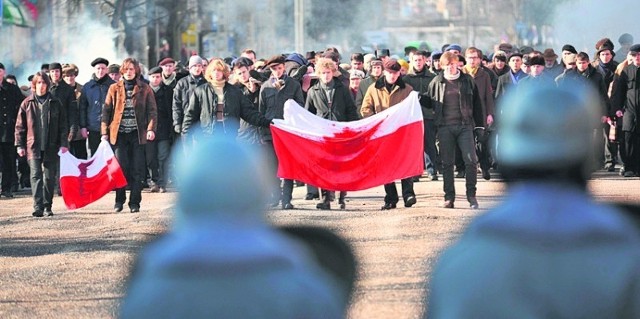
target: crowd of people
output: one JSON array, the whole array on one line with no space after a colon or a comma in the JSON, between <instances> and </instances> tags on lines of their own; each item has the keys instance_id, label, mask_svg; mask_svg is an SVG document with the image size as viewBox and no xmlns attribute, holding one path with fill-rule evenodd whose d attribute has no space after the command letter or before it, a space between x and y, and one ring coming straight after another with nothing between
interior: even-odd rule
<instances>
[{"instance_id":1,"label":"crowd of people","mask_svg":"<svg viewBox=\"0 0 640 319\"><path fill-rule=\"evenodd\" d=\"M75 81L80 68L72 63L48 63L28 79L29 85L19 87L15 76L5 74L4 66L0 63L0 81L2 190L0 196L10 198L17 189L30 186L34 199L34 216L53 215L51 206L57 180L58 152L70 152L78 158L89 158L103 139L111 144L127 178L130 191L128 206L132 213L140 210L142 188L149 187L150 192L166 192L168 183L175 180L170 172L170 155L177 141L192 141L198 131L205 135L226 135L261 148L271 170L269 206L293 210L292 193L296 181L277 178L278 159L273 146L270 128L273 119L283 119L284 102L291 99L319 117L334 121L354 121L380 112L400 102L413 90L419 93L424 122L424 137L421 144L409 146L423 148L426 177L431 180L443 179L444 208L453 208L456 196L454 178L465 178L466 196L470 208L477 209L476 188L478 172L485 179L491 179L490 169L499 166L494 145L502 140L493 128L507 105L501 103L506 93L516 90L522 83L562 83L578 79L598 93L602 127L591 135L598 146L590 156L593 170L619 171L624 177L636 177L640 172L640 138L636 120L640 89L637 84L640 44L633 45L632 35L624 34L618 39L622 48L614 52L614 42L607 38L596 41L594 55L578 51L571 44L563 45L559 58L552 47L539 51L527 46L517 47L508 43L497 44L488 54L475 47L447 44L432 52L406 47L404 57L392 56L386 48L368 54L353 53L348 64L335 47L316 52L283 54L259 60L255 51L246 48L238 57L208 58L192 55L185 66L168 56L147 71L136 59L128 58L116 65L101 57L93 59L91 80L83 85ZM306 200L321 198L317 209L330 209L336 190L321 190L308 184ZM413 184L422 177L418 176L401 179L401 194L405 208L417 204ZM395 209L400 199L395 183L385 184L384 210ZM121 212L127 200L124 188L116 191L114 211ZM338 203L344 209L346 192L339 192ZM545 114L539 114L532 122L545 121Z\"/></svg>"}]
</instances>

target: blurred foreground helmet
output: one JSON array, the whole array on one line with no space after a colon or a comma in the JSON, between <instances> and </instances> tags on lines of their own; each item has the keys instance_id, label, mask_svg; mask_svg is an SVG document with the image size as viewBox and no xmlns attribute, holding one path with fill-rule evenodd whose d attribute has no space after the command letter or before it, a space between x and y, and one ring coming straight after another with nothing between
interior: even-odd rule
<instances>
[{"instance_id":1,"label":"blurred foreground helmet","mask_svg":"<svg viewBox=\"0 0 640 319\"><path fill-rule=\"evenodd\" d=\"M593 141L592 134L598 123L599 98L590 85L577 81L568 81L559 87L552 83L528 85L524 83L506 95L501 104L502 114L498 124L498 135L497 152L498 162L508 167L539 170L554 169L586 164L593 158ZM592 165L584 165L585 169Z\"/></svg>"}]
</instances>

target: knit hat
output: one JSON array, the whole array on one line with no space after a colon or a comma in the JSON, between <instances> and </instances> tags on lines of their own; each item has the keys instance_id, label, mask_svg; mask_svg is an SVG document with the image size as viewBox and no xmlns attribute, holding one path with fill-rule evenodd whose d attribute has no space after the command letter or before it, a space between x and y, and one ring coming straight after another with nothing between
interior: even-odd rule
<instances>
[{"instance_id":1,"label":"knit hat","mask_svg":"<svg viewBox=\"0 0 640 319\"><path fill-rule=\"evenodd\" d=\"M98 64L104 64L105 66L109 65L109 61L106 59L99 57L98 57L91 62L91 66L94 67Z\"/></svg>"},{"instance_id":2,"label":"knit hat","mask_svg":"<svg viewBox=\"0 0 640 319\"><path fill-rule=\"evenodd\" d=\"M119 73L120 71L120 65L116 64L111 64L113 65L109 65L108 69L108 73Z\"/></svg>"},{"instance_id":3,"label":"knit hat","mask_svg":"<svg viewBox=\"0 0 640 319\"><path fill-rule=\"evenodd\" d=\"M57 69L61 71L62 71L62 66L61 64L57 62L54 62L49 64L49 70L53 70Z\"/></svg>"},{"instance_id":4,"label":"knit hat","mask_svg":"<svg viewBox=\"0 0 640 319\"><path fill-rule=\"evenodd\" d=\"M151 68L148 73L148 75L159 74L163 73L162 72L162 68L158 66Z\"/></svg>"},{"instance_id":5,"label":"knit hat","mask_svg":"<svg viewBox=\"0 0 640 319\"><path fill-rule=\"evenodd\" d=\"M171 63L175 63L175 60L169 57L162 59L158 64L159 66L163 66Z\"/></svg>"},{"instance_id":6,"label":"knit hat","mask_svg":"<svg viewBox=\"0 0 640 319\"><path fill-rule=\"evenodd\" d=\"M458 52L462 52L462 49L460 45L458 44L450 44L446 49L445 51L457 50Z\"/></svg>"},{"instance_id":7,"label":"knit hat","mask_svg":"<svg viewBox=\"0 0 640 319\"><path fill-rule=\"evenodd\" d=\"M634 40L632 35L631 35L628 33L624 33L619 37L618 42L621 44L632 44Z\"/></svg>"},{"instance_id":8,"label":"knit hat","mask_svg":"<svg viewBox=\"0 0 640 319\"><path fill-rule=\"evenodd\" d=\"M356 69L353 69L349 71L350 76L349 79L351 79L358 78L363 79L365 76L364 72L361 71Z\"/></svg>"},{"instance_id":9,"label":"knit hat","mask_svg":"<svg viewBox=\"0 0 640 319\"><path fill-rule=\"evenodd\" d=\"M597 50L596 55L599 55L602 51L609 50L612 54L616 54L614 52L614 45L612 41L608 38L602 38L597 42L595 46L596 50Z\"/></svg>"},{"instance_id":10,"label":"knit hat","mask_svg":"<svg viewBox=\"0 0 640 319\"><path fill-rule=\"evenodd\" d=\"M507 60L507 54L503 51L498 51L493 55L493 59L496 60L503 61L501 62L506 62Z\"/></svg>"},{"instance_id":11,"label":"knit hat","mask_svg":"<svg viewBox=\"0 0 640 319\"><path fill-rule=\"evenodd\" d=\"M398 72L401 70L401 66L396 59L388 59L384 64L383 66L385 71L394 72Z\"/></svg>"},{"instance_id":12,"label":"knit hat","mask_svg":"<svg viewBox=\"0 0 640 319\"><path fill-rule=\"evenodd\" d=\"M203 61L201 57L197 55L194 55L189 58L188 69L189 67L189 69L194 66L198 65L202 65L203 63Z\"/></svg>"},{"instance_id":13,"label":"knit hat","mask_svg":"<svg viewBox=\"0 0 640 319\"><path fill-rule=\"evenodd\" d=\"M577 52L574 46L569 44L566 44L562 47L562 51L568 51L574 54L577 54Z\"/></svg>"}]
</instances>

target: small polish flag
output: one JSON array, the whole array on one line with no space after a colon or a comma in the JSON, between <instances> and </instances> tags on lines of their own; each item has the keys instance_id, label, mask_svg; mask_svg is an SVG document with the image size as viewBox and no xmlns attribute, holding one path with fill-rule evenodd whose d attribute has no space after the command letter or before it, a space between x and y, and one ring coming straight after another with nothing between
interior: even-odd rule
<instances>
[{"instance_id":1,"label":"small polish flag","mask_svg":"<svg viewBox=\"0 0 640 319\"><path fill-rule=\"evenodd\" d=\"M123 187L127 185L127 181L115 156L108 142L102 140L96 152L89 160L83 160L75 158L70 152L60 153L60 186L66 207L70 210L81 208L96 201L114 189Z\"/></svg>"},{"instance_id":2,"label":"small polish flag","mask_svg":"<svg viewBox=\"0 0 640 319\"><path fill-rule=\"evenodd\" d=\"M297 180L328 190L343 191L357 191L389 183L399 179L421 175L423 171L423 120L417 92L412 92L405 100L382 112L358 121L348 122L337 122L324 119L312 114L292 100L286 102L284 108L284 120L274 119L271 128L274 146L278 160L278 177Z\"/></svg>"}]
</instances>

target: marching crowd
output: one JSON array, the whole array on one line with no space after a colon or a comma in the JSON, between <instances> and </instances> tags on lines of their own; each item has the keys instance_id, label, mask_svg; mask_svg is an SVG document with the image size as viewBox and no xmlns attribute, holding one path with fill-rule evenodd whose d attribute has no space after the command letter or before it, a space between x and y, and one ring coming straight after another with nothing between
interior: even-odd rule
<instances>
[{"instance_id":1,"label":"marching crowd","mask_svg":"<svg viewBox=\"0 0 640 319\"><path fill-rule=\"evenodd\" d=\"M270 206L292 209L293 180L281 180L276 176L278 159L274 150L270 127L273 119L282 119L285 100L292 99L317 116L334 121L354 121L380 112L402 101L412 90L419 93L424 123L423 144L408 147L423 147L426 176L431 180L443 179L444 208L454 208L455 197L454 177L464 178L469 207L477 210L476 188L478 172L485 180L492 178L489 170L499 165L492 145L500 141L493 128L503 112L501 101L506 94L525 83L554 83L558 85L578 79L598 92L602 127L591 136L598 146L592 155L593 169L618 170L624 177L636 177L640 172L640 137L636 116L640 98L638 68L640 64L640 44L634 44L631 35L625 33L618 40L622 48L614 52L614 42L606 37L596 42L594 54L579 52L570 44L563 45L559 58L552 47L539 51L527 46L519 48L507 43L496 45L491 52L449 43L432 52L407 47L403 58L392 56L386 48L367 54L353 53L348 64L335 47L323 51L277 55L267 59L258 59L254 50L246 49L237 57L207 59L193 54L185 63L167 57L148 70L135 59L127 58L118 65L100 57L93 59L91 80L83 85L75 81L80 69L75 64L48 63L30 77L28 85L19 87L15 76L6 74L4 66L0 63L0 162L2 169L1 197L13 198L13 192L22 187L31 187L34 200L34 216L53 215L51 207L58 174L59 152L70 152L76 157L86 159L94 153L102 140L109 141L127 178L130 192L128 206L131 212L139 212L143 186L153 192L165 192L171 179L169 158L176 141L189 141L200 135L229 135L241 142L260 146L268 160L271 179ZM336 192L307 185L306 199L322 198L317 209L330 209ZM401 179L401 196L405 207L412 207L417 201L412 185L420 176ZM395 209L400 199L394 182L385 185L384 210ZM127 201L126 188L116 190L114 210L120 213ZM338 203L344 209L346 192L339 192ZM545 121L545 114L539 114L532 122Z\"/></svg>"}]
</instances>

